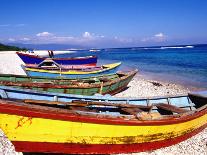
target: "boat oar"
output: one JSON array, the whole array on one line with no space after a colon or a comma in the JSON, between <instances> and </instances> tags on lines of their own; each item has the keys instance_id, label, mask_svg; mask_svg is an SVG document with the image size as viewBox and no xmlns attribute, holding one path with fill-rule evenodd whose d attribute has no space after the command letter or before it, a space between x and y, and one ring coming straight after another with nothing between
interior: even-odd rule
<instances>
[{"instance_id":1,"label":"boat oar","mask_svg":"<svg viewBox=\"0 0 207 155\"><path fill-rule=\"evenodd\" d=\"M25 103L31 104L44 105L42 104L49 105L65 105L68 106L66 105L71 106L83 106L84 107L88 105L86 104L80 104L68 102L54 101L40 100L25 99L24 102Z\"/></svg>"},{"instance_id":2,"label":"boat oar","mask_svg":"<svg viewBox=\"0 0 207 155\"><path fill-rule=\"evenodd\" d=\"M112 106L120 108L137 108L141 110L142 109L148 111L148 110L150 111L152 107L153 106L138 105L127 104L121 103L114 103L104 102L88 101L77 100L73 100L72 103L81 104L85 104L89 106L90 105L106 106Z\"/></svg>"}]
</instances>

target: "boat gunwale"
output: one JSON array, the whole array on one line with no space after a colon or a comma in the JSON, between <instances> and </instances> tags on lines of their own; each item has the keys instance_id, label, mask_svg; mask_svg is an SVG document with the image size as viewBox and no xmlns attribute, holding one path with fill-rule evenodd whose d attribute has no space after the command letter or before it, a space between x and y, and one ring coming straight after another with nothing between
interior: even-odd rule
<instances>
[{"instance_id":1,"label":"boat gunwale","mask_svg":"<svg viewBox=\"0 0 207 155\"><path fill-rule=\"evenodd\" d=\"M103 73L103 72L115 70L117 68L121 65L121 62L118 62L116 63L109 64L103 65L102 64L102 68L98 70L92 71L72 70L68 69L68 71L53 70L39 69L39 68L37 69L29 67L24 66L26 67L24 68L26 71L27 72L33 72L45 74L51 74L66 75L85 75L96 74Z\"/></svg>"},{"instance_id":2,"label":"boat gunwale","mask_svg":"<svg viewBox=\"0 0 207 155\"><path fill-rule=\"evenodd\" d=\"M83 79L98 78L105 76L111 76L115 74L113 73L109 74L106 74L94 76L83 78L75 78L61 77L63 76L57 77L53 77L37 76L30 76L24 75L8 74L0 74L0 77L8 77L13 78L11 77L18 78L25 78L30 79L28 78L35 79L41 79L56 80L72 80ZM120 74L118 71L117 74ZM137 71L139 70L137 69L136 69Z\"/></svg>"}]
</instances>

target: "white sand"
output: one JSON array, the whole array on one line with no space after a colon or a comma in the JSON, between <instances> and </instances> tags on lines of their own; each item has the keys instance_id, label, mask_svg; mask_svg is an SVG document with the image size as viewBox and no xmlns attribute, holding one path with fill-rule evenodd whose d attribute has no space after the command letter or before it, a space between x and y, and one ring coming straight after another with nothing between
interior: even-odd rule
<instances>
[{"instance_id":1,"label":"white sand","mask_svg":"<svg viewBox=\"0 0 207 155\"><path fill-rule=\"evenodd\" d=\"M0 52L0 73L7 74L11 74L26 75L25 71L22 69L21 64L25 64L24 63L18 56L18 55L15 54L15 51L7 51L5 52Z\"/></svg>"},{"instance_id":2,"label":"white sand","mask_svg":"<svg viewBox=\"0 0 207 155\"><path fill-rule=\"evenodd\" d=\"M158 96L169 95L184 94L190 91L186 88L182 86L159 81L145 80L142 76L138 74L129 84L129 88L122 92L116 95L118 97L135 97ZM200 133L187 140L173 146L168 147L160 149L150 152L139 153L135 153L133 154L140 155L161 155L165 154L172 155L188 155L192 154L197 155L197 154L201 155L207 155L207 145L206 147L207 139L207 128ZM19 66L24 63L20 60L20 58L14 53L16 52L0 52L0 73L25 75L25 74L24 70ZM8 140L6 139L4 134L0 131L0 154L15 155L16 155L14 148Z\"/></svg>"}]
</instances>

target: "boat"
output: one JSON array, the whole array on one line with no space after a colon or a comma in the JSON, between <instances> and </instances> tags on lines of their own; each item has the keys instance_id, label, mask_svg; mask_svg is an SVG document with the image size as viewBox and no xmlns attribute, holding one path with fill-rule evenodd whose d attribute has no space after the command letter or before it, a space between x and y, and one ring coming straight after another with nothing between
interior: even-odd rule
<instances>
[{"instance_id":1,"label":"boat","mask_svg":"<svg viewBox=\"0 0 207 155\"><path fill-rule=\"evenodd\" d=\"M63 58L51 58L52 60L61 65L83 65L92 66L96 66L97 61L97 57L95 56L87 56L83 57L79 57ZM16 53L22 60L25 64L38 64L40 63L48 57L42 57L34 54L30 54L23 52L16 52Z\"/></svg>"},{"instance_id":2,"label":"boat","mask_svg":"<svg viewBox=\"0 0 207 155\"><path fill-rule=\"evenodd\" d=\"M137 72L137 70L133 70L135 71L125 72L118 72L115 74L111 74L89 78L83 79L57 79L53 78L49 79L42 77L32 77L24 76L8 75L0 74L0 85L7 86L9 86L17 88L23 88L43 91L54 92L65 93L70 94L89 95L93 95L97 93L104 94L109 94L113 95L120 92L122 90L126 88L129 82L130 82Z\"/></svg>"},{"instance_id":3,"label":"boat","mask_svg":"<svg viewBox=\"0 0 207 155\"><path fill-rule=\"evenodd\" d=\"M48 59L35 66L27 65L24 68L24 69L27 73L27 75L32 76L37 76L52 77L56 77L61 76L69 78L83 78L100 75L107 74L111 74L116 72L121 64L121 62L103 65L101 66L92 67L82 68L73 68L73 66L68 68L69 67L63 67L61 66L57 63L52 60Z\"/></svg>"},{"instance_id":4,"label":"boat","mask_svg":"<svg viewBox=\"0 0 207 155\"><path fill-rule=\"evenodd\" d=\"M206 92L198 92L183 96L169 96L131 100L128 99L128 104L121 102L117 102L118 99L109 96L107 101L105 96L101 96L103 101L97 100L96 95L94 100L77 100L77 98L67 102L57 101L42 100L42 96L36 100L30 98L30 94L28 91L28 96L16 95L16 99L12 98L16 92L10 90L0 86L0 90L4 90L5 95L0 91L3 99L0 99L0 127L15 147L15 150L19 152L75 154L101 154L128 153L148 151L172 145L180 142L198 133L203 129L207 127L207 107ZM205 98L205 104L199 104L199 98ZM192 102L192 97L196 97L198 102ZM53 94L47 93L48 97ZM136 101L137 105L132 103Z\"/></svg>"}]
</instances>

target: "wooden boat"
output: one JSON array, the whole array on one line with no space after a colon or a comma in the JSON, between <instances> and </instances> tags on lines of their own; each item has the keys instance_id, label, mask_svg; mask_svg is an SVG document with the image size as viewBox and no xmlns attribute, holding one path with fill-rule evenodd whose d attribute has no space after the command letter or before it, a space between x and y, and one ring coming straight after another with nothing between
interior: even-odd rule
<instances>
[{"instance_id":1,"label":"wooden boat","mask_svg":"<svg viewBox=\"0 0 207 155\"><path fill-rule=\"evenodd\" d=\"M40 100L33 100L29 99L23 100L18 100L7 98L0 101L0 127L4 132L8 138L14 144L16 151L25 152L63 153L78 154L100 154L127 153L149 151L178 143L198 133L207 126L207 100L205 99L205 104L201 105L198 100L194 103L191 101L192 97L201 98L206 98L202 93L195 93L185 96L163 97L147 99L136 99L137 104L145 102L145 104L134 105L132 100L128 100L128 104L116 102L116 98L113 102L108 101L102 102L93 100L89 101L77 100L70 102L63 102ZM2 88L8 95L12 93ZM174 105L176 103L179 105Z\"/></svg>"},{"instance_id":2,"label":"wooden boat","mask_svg":"<svg viewBox=\"0 0 207 155\"><path fill-rule=\"evenodd\" d=\"M39 76L52 77L56 77L61 76L69 78L83 78L100 75L107 74L111 74L116 72L121 64L121 62L117 63L103 65L99 67L95 67L79 68L80 69L74 68L67 68L69 67L63 68L56 63L52 60L46 60L42 63L41 63L37 66L25 66L25 68L24 68L29 76Z\"/></svg>"},{"instance_id":3,"label":"wooden boat","mask_svg":"<svg viewBox=\"0 0 207 155\"><path fill-rule=\"evenodd\" d=\"M123 73L125 72L120 72L115 74L111 74L103 76L90 78L86 79L54 79L56 78L49 79L38 77L17 76L13 75L0 75L0 85L9 86L11 86L17 88L24 88L43 91L54 92L73 94L86 95L93 95L97 93L104 94L109 94L113 95L119 92L124 89L125 89L128 84L132 79L137 72L137 70L129 72Z\"/></svg>"},{"instance_id":4,"label":"wooden boat","mask_svg":"<svg viewBox=\"0 0 207 155\"><path fill-rule=\"evenodd\" d=\"M88 56L84 57L79 57L63 58L51 58L52 60L61 65L83 65L92 66L96 66L97 61L97 57L95 56ZM40 63L48 57L44 57L38 56L34 54L29 54L21 52L16 52L16 53L22 60L25 64L38 64Z\"/></svg>"}]
</instances>

